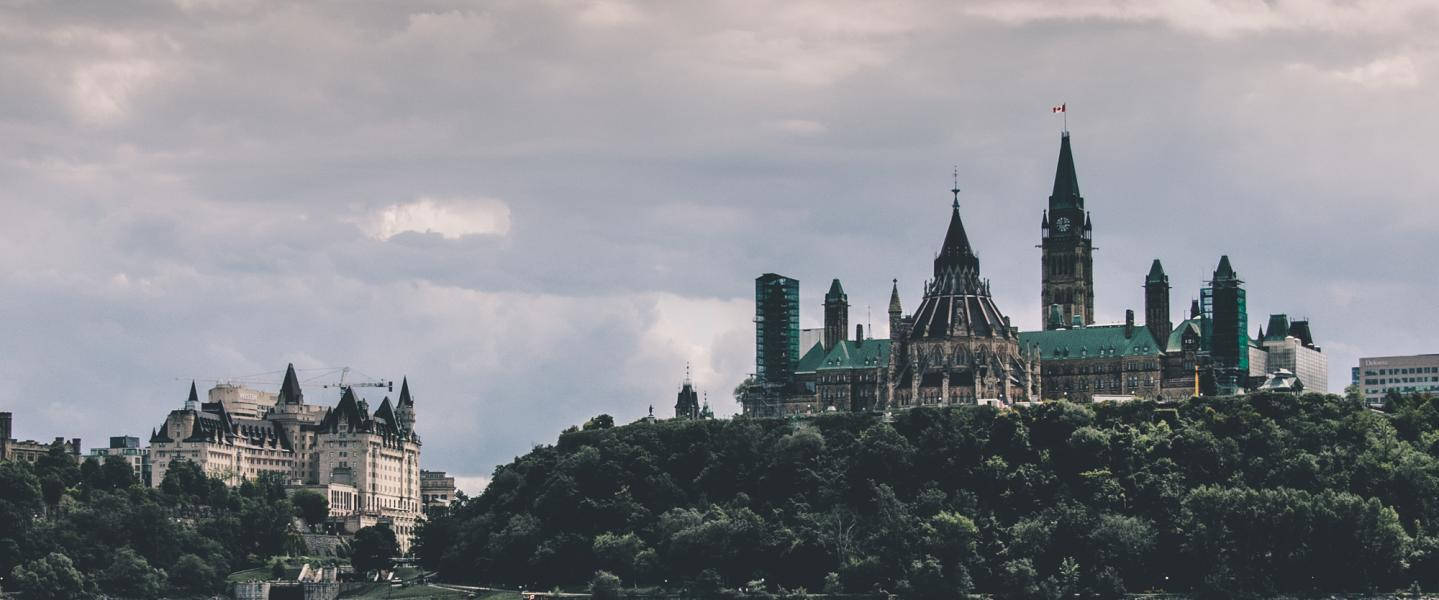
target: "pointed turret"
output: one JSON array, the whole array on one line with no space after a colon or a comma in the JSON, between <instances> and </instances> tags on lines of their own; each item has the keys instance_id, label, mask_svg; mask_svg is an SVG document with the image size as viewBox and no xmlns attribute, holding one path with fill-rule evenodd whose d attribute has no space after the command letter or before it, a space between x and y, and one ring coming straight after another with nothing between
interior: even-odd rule
<instances>
[{"instance_id":1,"label":"pointed turret","mask_svg":"<svg viewBox=\"0 0 1439 600\"><path fill-rule=\"evenodd\" d=\"M1169 280L1164 271L1160 260L1156 258L1153 262L1144 283L1146 311L1145 316L1145 323L1155 340L1166 340L1173 327L1170 317Z\"/></svg>"},{"instance_id":2,"label":"pointed turret","mask_svg":"<svg viewBox=\"0 0 1439 600\"><path fill-rule=\"evenodd\" d=\"M192 384L189 393L185 406L186 410L198 410L200 407L200 403L198 397L197 389L195 381L192 380Z\"/></svg>"},{"instance_id":3,"label":"pointed turret","mask_svg":"<svg viewBox=\"0 0 1439 600\"><path fill-rule=\"evenodd\" d=\"M303 395L301 390L293 363L288 364L281 388L278 395L278 403L283 404L296 405L303 404Z\"/></svg>"},{"instance_id":4,"label":"pointed turret","mask_svg":"<svg viewBox=\"0 0 1439 600\"><path fill-rule=\"evenodd\" d=\"M822 346L826 352L844 340L848 330L848 307L847 296L844 292L840 280L836 278L832 282L831 286L824 298L824 327L822 342Z\"/></svg>"},{"instance_id":5,"label":"pointed turret","mask_svg":"<svg viewBox=\"0 0 1439 600\"><path fill-rule=\"evenodd\" d=\"M401 391L395 409L395 413L397 420L397 425L402 432L407 433L413 433L416 417L415 406L408 387L407 376L402 379Z\"/></svg>"},{"instance_id":6,"label":"pointed turret","mask_svg":"<svg viewBox=\"0 0 1439 600\"><path fill-rule=\"evenodd\" d=\"M1162 282L1167 283L1168 280L1163 268L1160 260L1156 258L1152 263L1151 268L1146 278L1146 283Z\"/></svg>"},{"instance_id":7,"label":"pointed turret","mask_svg":"<svg viewBox=\"0 0 1439 600\"><path fill-rule=\"evenodd\" d=\"M1214 273L1213 280L1230 280L1237 279L1237 275L1233 268L1227 255L1222 255L1221 259Z\"/></svg>"},{"instance_id":8,"label":"pointed turret","mask_svg":"<svg viewBox=\"0 0 1439 600\"><path fill-rule=\"evenodd\" d=\"M408 387L407 376L402 379L402 385L398 400L398 406L413 406L414 404Z\"/></svg>"},{"instance_id":9,"label":"pointed turret","mask_svg":"<svg viewBox=\"0 0 1439 600\"><path fill-rule=\"evenodd\" d=\"M1061 145L1052 194L1050 198L1050 208L1064 207L1083 208L1083 201L1077 181L1077 175L1071 149L1069 132L1063 132L1061 140Z\"/></svg>"}]
</instances>

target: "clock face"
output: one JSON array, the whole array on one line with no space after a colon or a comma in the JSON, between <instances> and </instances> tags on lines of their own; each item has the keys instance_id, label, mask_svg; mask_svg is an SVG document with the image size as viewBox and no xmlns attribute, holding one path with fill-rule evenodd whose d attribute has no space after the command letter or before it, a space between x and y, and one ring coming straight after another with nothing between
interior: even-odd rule
<instances>
[{"instance_id":1,"label":"clock face","mask_svg":"<svg viewBox=\"0 0 1439 600\"><path fill-rule=\"evenodd\" d=\"M1060 232L1064 232L1068 231L1071 225L1071 220L1067 217L1060 217L1056 222L1056 227Z\"/></svg>"}]
</instances>

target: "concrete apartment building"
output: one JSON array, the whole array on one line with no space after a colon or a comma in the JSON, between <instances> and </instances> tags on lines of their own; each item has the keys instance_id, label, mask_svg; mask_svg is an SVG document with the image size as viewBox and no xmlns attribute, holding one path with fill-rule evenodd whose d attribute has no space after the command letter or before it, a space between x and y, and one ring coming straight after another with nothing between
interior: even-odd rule
<instances>
[{"instance_id":1,"label":"concrete apartment building","mask_svg":"<svg viewBox=\"0 0 1439 600\"><path fill-rule=\"evenodd\" d=\"M82 457L82 461L88 459L94 459L102 464L109 456L119 456L129 463L137 479L146 485L150 485L151 467L149 453L151 449L141 446L139 438L134 436L114 436L109 438L109 446L105 448L92 448L89 454Z\"/></svg>"},{"instance_id":2,"label":"concrete apartment building","mask_svg":"<svg viewBox=\"0 0 1439 600\"><path fill-rule=\"evenodd\" d=\"M423 512L419 471L420 438L414 430L415 412L407 381L403 381L397 403L386 397L372 414L366 402L347 387L336 407L306 404L293 365L289 366L277 395L226 384L210 391L211 402L200 403L194 384L183 409L173 410L151 437L152 485L159 486L174 461L192 460L207 473L232 485L266 475L282 476L293 489L311 489L331 499L331 518L352 533L362 527L383 523L389 525L405 549Z\"/></svg>"},{"instance_id":3,"label":"concrete apartment building","mask_svg":"<svg viewBox=\"0 0 1439 600\"><path fill-rule=\"evenodd\" d=\"M1361 358L1354 377L1354 384L1359 385L1366 403L1375 405L1383 403L1385 394L1391 391L1407 394L1420 392L1439 393L1439 354L1422 354L1421 355L1393 356Z\"/></svg>"},{"instance_id":4,"label":"concrete apartment building","mask_svg":"<svg viewBox=\"0 0 1439 600\"><path fill-rule=\"evenodd\" d=\"M456 490L455 479L442 471L427 471L421 470L420 475L421 494L426 507L439 507L448 506L455 501Z\"/></svg>"}]
</instances>

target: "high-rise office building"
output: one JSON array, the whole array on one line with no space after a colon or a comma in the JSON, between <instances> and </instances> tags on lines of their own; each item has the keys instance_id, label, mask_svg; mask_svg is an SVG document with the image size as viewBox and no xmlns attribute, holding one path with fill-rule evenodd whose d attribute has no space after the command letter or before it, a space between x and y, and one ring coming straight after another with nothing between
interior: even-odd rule
<instances>
[{"instance_id":1,"label":"high-rise office building","mask_svg":"<svg viewBox=\"0 0 1439 600\"><path fill-rule=\"evenodd\" d=\"M1418 355L1371 357L1360 358L1356 384L1361 386L1363 397L1367 403L1375 405L1382 404L1387 393L1392 391L1404 394L1425 392L1433 394L1439 393L1439 354L1422 354Z\"/></svg>"}]
</instances>

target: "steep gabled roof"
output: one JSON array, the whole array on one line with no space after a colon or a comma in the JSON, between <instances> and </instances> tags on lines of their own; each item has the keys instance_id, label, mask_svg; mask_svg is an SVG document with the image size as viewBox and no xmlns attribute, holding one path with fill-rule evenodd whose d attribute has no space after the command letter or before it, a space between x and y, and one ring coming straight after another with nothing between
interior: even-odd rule
<instances>
[{"instance_id":1,"label":"steep gabled roof","mask_svg":"<svg viewBox=\"0 0 1439 600\"><path fill-rule=\"evenodd\" d=\"M1202 339L1202 330L1200 324L1200 319L1194 318L1181 322L1170 334L1167 341L1165 351L1168 352L1177 352L1183 350L1183 338L1188 333L1198 336Z\"/></svg>"},{"instance_id":2,"label":"steep gabled roof","mask_svg":"<svg viewBox=\"0 0 1439 600\"><path fill-rule=\"evenodd\" d=\"M341 423L345 423L350 430L361 431L365 429L366 423L370 420L368 415L360 405L358 400L351 388L346 387L341 399L334 408L327 412L325 419L316 427L323 431L335 431Z\"/></svg>"},{"instance_id":3,"label":"steep gabled roof","mask_svg":"<svg viewBox=\"0 0 1439 600\"><path fill-rule=\"evenodd\" d=\"M831 286L825 296L825 300L836 299L840 299L846 296L839 279L835 278L832 282Z\"/></svg>"},{"instance_id":4,"label":"steep gabled roof","mask_svg":"<svg viewBox=\"0 0 1439 600\"><path fill-rule=\"evenodd\" d=\"M817 342L805 352L797 363L795 370L796 373L813 373L822 365L826 354L821 343Z\"/></svg>"},{"instance_id":5,"label":"steep gabled roof","mask_svg":"<svg viewBox=\"0 0 1439 600\"><path fill-rule=\"evenodd\" d=\"M192 380L192 384L189 393L186 406L198 406L199 402L195 380Z\"/></svg>"}]
</instances>

